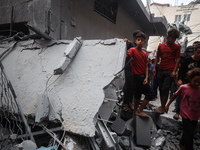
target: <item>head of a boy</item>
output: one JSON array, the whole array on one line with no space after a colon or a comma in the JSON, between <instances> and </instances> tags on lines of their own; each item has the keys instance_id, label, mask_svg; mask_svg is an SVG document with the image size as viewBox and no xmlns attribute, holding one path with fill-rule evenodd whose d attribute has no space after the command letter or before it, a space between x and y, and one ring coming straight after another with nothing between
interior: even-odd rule
<instances>
[{"instance_id":1,"label":"head of a boy","mask_svg":"<svg viewBox=\"0 0 200 150\"><path fill-rule=\"evenodd\" d=\"M142 31L139 30L137 30L133 32L133 38L135 42L136 39L136 35Z\"/></svg>"},{"instance_id":2,"label":"head of a boy","mask_svg":"<svg viewBox=\"0 0 200 150\"><path fill-rule=\"evenodd\" d=\"M169 44L173 44L175 42L178 37L179 39L180 33L176 28L172 28L168 31L167 40L168 45Z\"/></svg>"},{"instance_id":3,"label":"head of a boy","mask_svg":"<svg viewBox=\"0 0 200 150\"><path fill-rule=\"evenodd\" d=\"M200 43L200 41L197 41L193 42L193 47L197 47Z\"/></svg>"},{"instance_id":4,"label":"head of a boy","mask_svg":"<svg viewBox=\"0 0 200 150\"><path fill-rule=\"evenodd\" d=\"M142 48L146 41L145 38L146 40L146 36L143 32L139 32L136 36L136 38L135 42L137 46L138 49L141 49Z\"/></svg>"}]
</instances>

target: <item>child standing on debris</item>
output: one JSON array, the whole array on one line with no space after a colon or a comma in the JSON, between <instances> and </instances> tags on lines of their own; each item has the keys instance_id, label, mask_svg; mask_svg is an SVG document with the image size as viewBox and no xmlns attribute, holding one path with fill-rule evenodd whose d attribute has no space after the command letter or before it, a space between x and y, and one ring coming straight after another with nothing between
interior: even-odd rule
<instances>
[{"instance_id":1,"label":"child standing on debris","mask_svg":"<svg viewBox=\"0 0 200 150\"><path fill-rule=\"evenodd\" d=\"M137 46L135 47L137 48L130 48L127 52L127 57L134 59L131 62L131 69L133 76L135 79L135 83L136 89L135 87L134 104L134 109L133 113L139 116L144 117L149 117L148 115L143 112L143 110L150 100L153 100L155 96L153 91L148 83L148 73L147 58L148 60L147 54L142 48L146 41L145 42L146 35L142 32L141 32L136 35L136 39L135 42ZM146 95L145 96L145 98L139 108L139 104L140 100L142 94Z\"/></svg>"},{"instance_id":2,"label":"child standing on debris","mask_svg":"<svg viewBox=\"0 0 200 150\"><path fill-rule=\"evenodd\" d=\"M134 108L133 102L132 102L135 89L135 83L133 77L133 75L131 71L131 65L129 64L128 63L130 59L128 58L126 58L125 64L127 64L127 66L125 68L125 83L123 88L124 96L124 100L122 106L122 110L129 113L133 113L131 112L135 109ZM139 32L141 32L140 30L136 30L133 34L133 41L129 41L126 37L124 40L127 44L127 50L133 47L136 47L136 42L135 44L136 36Z\"/></svg>"},{"instance_id":3,"label":"child standing on debris","mask_svg":"<svg viewBox=\"0 0 200 150\"><path fill-rule=\"evenodd\" d=\"M181 85L174 95L171 98L169 102L166 106L165 109L166 113L168 112L170 104L175 100L177 96L180 96L180 100L179 104L180 110L180 114L182 118L183 132L183 134L180 141L180 149L183 150L193 150L193 133L197 125L198 121L198 120L200 117L200 68L194 68L187 73L187 76L190 82L187 84L185 84Z\"/></svg>"},{"instance_id":4,"label":"child standing on debris","mask_svg":"<svg viewBox=\"0 0 200 150\"><path fill-rule=\"evenodd\" d=\"M175 43L176 39L179 37L180 33L177 29L173 28L171 28L168 32L167 41L163 43L158 46L157 54L154 65L153 72L154 76L156 74L156 70L155 67L158 62L158 61L161 57L161 61L159 66L158 77L158 83L160 94L160 96L161 106L153 110L156 112L160 114L163 114L165 111L165 106L167 102L170 88L171 88L172 81L173 81L177 74L177 69L179 64L180 58L180 47L179 45Z\"/></svg>"}]
</instances>

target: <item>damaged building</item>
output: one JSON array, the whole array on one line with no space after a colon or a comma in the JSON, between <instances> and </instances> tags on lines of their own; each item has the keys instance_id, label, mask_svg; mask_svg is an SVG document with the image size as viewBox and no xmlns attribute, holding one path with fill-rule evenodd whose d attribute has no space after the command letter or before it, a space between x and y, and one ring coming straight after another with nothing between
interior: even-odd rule
<instances>
[{"instance_id":1,"label":"damaged building","mask_svg":"<svg viewBox=\"0 0 200 150\"><path fill-rule=\"evenodd\" d=\"M151 104L146 110L152 118L145 120L138 117L130 117L120 112L120 105L123 95L122 90L124 82L124 77L123 70L126 54L126 44L123 40L125 37L132 40L132 31L139 29L146 33L147 37L156 35L159 36L165 36L167 32L167 23L165 17L155 17L147 11L140 0L83 0L81 1L75 0L2 0L0 9L1 17L0 24L1 78L1 101L0 105L1 115L0 119L1 123L0 133L1 149L5 150L10 149L49 149L92 149L96 150L101 149L105 150L108 149L118 150L125 149L141 149L166 148L166 137L174 139L177 142L177 138L173 131L174 127L169 131L158 130L162 125L160 117L151 112ZM171 145L175 147L177 143ZM164 121L169 122L166 118Z\"/></svg>"}]
</instances>

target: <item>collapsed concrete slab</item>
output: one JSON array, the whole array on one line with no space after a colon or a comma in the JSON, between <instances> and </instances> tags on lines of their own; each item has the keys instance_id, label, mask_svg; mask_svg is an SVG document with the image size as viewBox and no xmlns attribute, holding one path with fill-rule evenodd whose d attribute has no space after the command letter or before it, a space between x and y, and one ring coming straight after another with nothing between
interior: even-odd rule
<instances>
[{"instance_id":1,"label":"collapsed concrete slab","mask_svg":"<svg viewBox=\"0 0 200 150\"><path fill-rule=\"evenodd\" d=\"M67 40L56 41L34 40L24 41L18 42L13 51L2 60L3 64L21 105L23 110L24 114L35 116L38 102L38 94L45 93L49 101L49 110L48 119L53 121L58 119L62 124L64 130L78 134L91 137L95 136L95 126L98 112L105 100L114 99L116 100L114 90L110 92L106 91L107 87L114 83L118 79L124 79L121 77L115 77L114 75L123 68L126 51L126 43L121 39L114 39L110 40L87 40L83 41L82 45L76 55L70 63L65 71L60 75L54 75L54 71L59 64L67 47L72 42ZM115 84L115 90L123 86L123 82L120 81ZM11 43L6 43L1 46L6 48ZM103 119L107 119L110 114L107 114ZM108 92L107 96L104 95ZM5 48L1 48L2 51Z\"/></svg>"}]
</instances>

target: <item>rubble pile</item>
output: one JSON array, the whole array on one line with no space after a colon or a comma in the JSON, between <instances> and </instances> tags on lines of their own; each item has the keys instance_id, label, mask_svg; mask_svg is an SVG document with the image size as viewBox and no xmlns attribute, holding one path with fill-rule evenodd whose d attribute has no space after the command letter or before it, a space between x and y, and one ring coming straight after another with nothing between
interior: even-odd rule
<instances>
[{"instance_id":1,"label":"rubble pile","mask_svg":"<svg viewBox=\"0 0 200 150\"><path fill-rule=\"evenodd\" d=\"M143 118L138 116L133 116L130 114L125 113L127 112L122 112L118 104L112 113L112 114L108 122L107 121L107 126L113 137L116 143L115 142L116 147L112 149L121 150L179 150L179 143L182 133L182 129L181 122L168 118L163 117L157 114L152 111L152 106L149 104L145 110L145 114L146 113L151 117L147 118ZM200 149L200 137L198 131L194 136L194 150ZM103 141L101 137L97 137L96 140L101 150L102 149L111 149L105 146L105 141Z\"/></svg>"}]
</instances>

